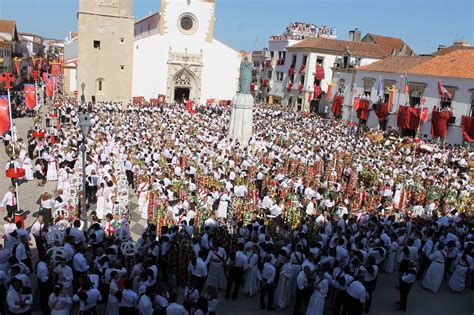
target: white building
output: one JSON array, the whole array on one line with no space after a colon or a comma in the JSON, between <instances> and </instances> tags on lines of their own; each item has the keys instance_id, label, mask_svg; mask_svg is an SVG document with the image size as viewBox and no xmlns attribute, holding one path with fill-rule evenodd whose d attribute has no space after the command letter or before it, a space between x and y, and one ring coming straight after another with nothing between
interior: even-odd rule
<instances>
[{"instance_id":1,"label":"white building","mask_svg":"<svg viewBox=\"0 0 474 315\"><path fill-rule=\"evenodd\" d=\"M64 44L64 88L65 92L69 95L73 95L75 91L79 89L77 85L77 44L78 34L74 32L70 32L69 36L65 39Z\"/></svg>"},{"instance_id":2,"label":"white building","mask_svg":"<svg viewBox=\"0 0 474 315\"><path fill-rule=\"evenodd\" d=\"M169 102L190 98L202 103L209 99L230 100L236 92L238 84L239 70L241 59L239 53L214 38L214 29L216 5L215 0L162 0L160 11L140 20L135 23L135 31L133 77L133 97L155 98L164 94Z\"/></svg>"},{"instance_id":3,"label":"white building","mask_svg":"<svg viewBox=\"0 0 474 315\"><path fill-rule=\"evenodd\" d=\"M272 75L270 95L281 100L282 104L298 111L308 111L312 105L311 111L324 111L326 103L325 96L332 81L332 68L336 65L337 67L350 68L359 67L367 65L391 55L410 55L414 52L400 39L372 34L368 34L361 40L360 30L356 29L349 32L349 40L341 40L330 37L322 37L308 38L289 45L286 50L283 64L275 67Z\"/></svg>"},{"instance_id":4,"label":"white building","mask_svg":"<svg viewBox=\"0 0 474 315\"><path fill-rule=\"evenodd\" d=\"M465 43L456 43L452 46L441 50L431 55L403 57L388 57L381 61L356 69L352 68L346 69L334 68L333 82L344 95L342 119L358 122L356 113L352 110L355 96L367 95L373 104L378 101L377 90L379 80L381 81L385 100L387 100L389 93L388 88L396 88L398 92L394 93L392 110L387 122L387 127L397 128L397 113L399 106L404 105L418 106L423 103L423 108L427 108L429 113L428 121L423 124L420 136L425 139L431 139L431 122L433 107L450 107L454 117L450 121L446 138L447 143L459 144L463 142L461 127L462 116L474 116L474 48L470 47ZM379 123L375 112L371 105L367 122L367 126L371 128L377 128ZM452 93L452 99L445 99L441 101L438 92L438 81ZM408 96L405 92L405 80L406 76L408 83Z\"/></svg>"}]
</instances>

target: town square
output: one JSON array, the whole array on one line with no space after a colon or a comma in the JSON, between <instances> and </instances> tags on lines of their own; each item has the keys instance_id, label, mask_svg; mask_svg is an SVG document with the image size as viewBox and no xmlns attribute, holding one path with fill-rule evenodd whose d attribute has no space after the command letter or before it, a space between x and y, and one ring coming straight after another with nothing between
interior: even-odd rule
<instances>
[{"instance_id":1,"label":"town square","mask_svg":"<svg viewBox=\"0 0 474 315\"><path fill-rule=\"evenodd\" d=\"M469 1L401 1L400 6L369 0L295 1L157 0L50 0L40 4L33 0L0 0L0 162L5 172L0 175L0 301L0 314L135 314L139 315L294 314L318 315L405 314L472 314L474 310L474 94L473 2ZM411 19L404 7L425 11L426 21ZM437 26L439 16L453 22ZM388 21L389 10L401 17Z\"/></svg>"}]
</instances>

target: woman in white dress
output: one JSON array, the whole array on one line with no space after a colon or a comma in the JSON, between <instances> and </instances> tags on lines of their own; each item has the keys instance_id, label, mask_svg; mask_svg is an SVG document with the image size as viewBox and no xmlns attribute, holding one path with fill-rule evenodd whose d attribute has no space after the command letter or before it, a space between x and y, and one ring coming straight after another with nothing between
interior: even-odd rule
<instances>
[{"instance_id":1,"label":"woman in white dress","mask_svg":"<svg viewBox=\"0 0 474 315\"><path fill-rule=\"evenodd\" d=\"M469 250L465 250L463 254L459 254L454 263L454 271L450 278L448 284L450 288L453 293L462 293L464 290L466 285L467 277L468 272L473 260L469 254Z\"/></svg>"},{"instance_id":2,"label":"woman in white dress","mask_svg":"<svg viewBox=\"0 0 474 315\"><path fill-rule=\"evenodd\" d=\"M68 183L68 174L65 168L63 167L61 167L58 171L58 181L57 190L63 189L61 190L67 190L68 186L67 181Z\"/></svg>"},{"instance_id":3,"label":"woman in white dress","mask_svg":"<svg viewBox=\"0 0 474 315\"><path fill-rule=\"evenodd\" d=\"M58 179L57 168L57 162L54 156L53 155L49 155L47 162L48 162L47 174L46 175L48 181L55 181Z\"/></svg>"},{"instance_id":4,"label":"woman in white dress","mask_svg":"<svg viewBox=\"0 0 474 315\"><path fill-rule=\"evenodd\" d=\"M258 261L258 249L257 245L253 245L251 252L248 255L247 261L245 265L245 279L243 292L251 296L255 295L258 291L258 269L257 265Z\"/></svg>"},{"instance_id":5,"label":"woman in white dress","mask_svg":"<svg viewBox=\"0 0 474 315\"><path fill-rule=\"evenodd\" d=\"M227 260L226 252L223 247L218 247L218 244L214 243L213 245L213 249L209 252L208 257L206 263L208 264L209 268L208 276L207 281L207 286L211 286L215 287L219 289L226 289L227 281L225 277L224 269L224 265Z\"/></svg>"},{"instance_id":6,"label":"woman in white dress","mask_svg":"<svg viewBox=\"0 0 474 315\"><path fill-rule=\"evenodd\" d=\"M289 284L292 273L290 269L290 265L288 261L288 256L284 256L284 264L281 269L279 274L279 278L274 297L275 304L278 309L282 310L289 306L290 302L290 295L291 297L290 291Z\"/></svg>"},{"instance_id":7,"label":"woman in white dress","mask_svg":"<svg viewBox=\"0 0 474 315\"><path fill-rule=\"evenodd\" d=\"M325 300L328 292L328 285L329 285L327 280L324 276L324 272L321 268L318 271L318 276L315 282L314 286L314 290L311 296L306 313L306 315L324 315Z\"/></svg>"},{"instance_id":8,"label":"woman in white dress","mask_svg":"<svg viewBox=\"0 0 474 315\"><path fill-rule=\"evenodd\" d=\"M32 162L30 158L26 155L22 160L22 168L25 169L25 179L29 181L34 179L34 176Z\"/></svg>"},{"instance_id":9,"label":"woman in white dress","mask_svg":"<svg viewBox=\"0 0 474 315\"><path fill-rule=\"evenodd\" d=\"M445 244L439 243L436 251L429 256L431 263L424 277L422 284L424 288L433 292L433 293L437 293L442 281L444 275L444 271L446 255L443 251L444 245Z\"/></svg>"},{"instance_id":10,"label":"woman in white dress","mask_svg":"<svg viewBox=\"0 0 474 315\"><path fill-rule=\"evenodd\" d=\"M99 188L97 191L96 195L97 199L96 208L97 217L100 219L104 218L107 213L105 209L106 198L105 195L105 185L102 181L102 183L100 183Z\"/></svg>"},{"instance_id":11,"label":"woman in white dress","mask_svg":"<svg viewBox=\"0 0 474 315\"><path fill-rule=\"evenodd\" d=\"M68 315L70 314L70 310L72 303L72 299L69 297L63 294L62 291L63 290L62 285L58 283L55 286L52 293L49 295L48 304L51 311L51 315Z\"/></svg>"},{"instance_id":12,"label":"woman in white dress","mask_svg":"<svg viewBox=\"0 0 474 315\"><path fill-rule=\"evenodd\" d=\"M110 286L108 298L107 302L105 315L115 315L119 314L119 302L117 298L116 299L116 294L119 290L117 283L117 281L119 277L118 271L115 270L110 273L111 280L110 281Z\"/></svg>"},{"instance_id":13,"label":"woman in white dress","mask_svg":"<svg viewBox=\"0 0 474 315\"><path fill-rule=\"evenodd\" d=\"M399 246L398 242L395 240L393 241L392 241L391 245L388 251L388 256L385 262L385 267L384 269L387 274L391 274L395 269L397 264L397 261Z\"/></svg>"},{"instance_id":14,"label":"woman in white dress","mask_svg":"<svg viewBox=\"0 0 474 315\"><path fill-rule=\"evenodd\" d=\"M138 187L137 191L139 195L138 202L139 210L141 214L142 219L147 220L148 220L148 205L147 198L149 186L150 185L146 182L142 182Z\"/></svg>"}]
</instances>

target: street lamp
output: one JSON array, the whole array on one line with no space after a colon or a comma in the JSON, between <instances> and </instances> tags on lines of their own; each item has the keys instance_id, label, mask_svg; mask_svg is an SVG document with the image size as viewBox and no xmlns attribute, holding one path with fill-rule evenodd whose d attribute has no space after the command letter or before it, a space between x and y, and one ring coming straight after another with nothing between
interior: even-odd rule
<instances>
[{"instance_id":1,"label":"street lamp","mask_svg":"<svg viewBox=\"0 0 474 315\"><path fill-rule=\"evenodd\" d=\"M81 98L81 102L83 106L85 102L84 90L85 92L86 85L83 81L81 84L82 93Z\"/></svg>"},{"instance_id":2,"label":"street lamp","mask_svg":"<svg viewBox=\"0 0 474 315\"><path fill-rule=\"evenodd\" d=\"M82 209L81 213L84 224L83 230L87 230L87 219L86 196L86 175L85 170L86 158L86 147L85 142L90 130L92 123L91 125L90 117L88 113L80 113L79 116L79 124L81 128L82 136L82 143L81 147L82 157L82 166L83 184L82 191L83 189L82 204ZM84 82L81 87L85 86Z\"/></svg>"}]
</instances>

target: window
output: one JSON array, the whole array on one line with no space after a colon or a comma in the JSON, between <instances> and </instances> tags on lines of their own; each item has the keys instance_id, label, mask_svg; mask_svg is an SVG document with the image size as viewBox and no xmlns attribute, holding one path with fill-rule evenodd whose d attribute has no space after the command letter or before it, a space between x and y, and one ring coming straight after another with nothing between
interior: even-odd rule
<instances>
[{"instance_id":1,"label":"window","mask_svg":"<svg viewBox=\"0 0 474 315\"><path fill-rule=\"evenodd\" d=\"M282 72L278 72L277 70L276 75L276 80L279 81L283 81L284 73Z\"/></svg>"},{"instance_id":2,"label":"window","mask_svg":"<svg viewBox=\"0 0 474 315\"><path fill-rule=\"evenodd\" d=\"M344 79L340 79L337 86L338 88L338 92L342 94L344 94L345 88L345 81Z\"/></svg>"},{"instance_id":3,"label":"window","mask_svg":"<svg viewBox=\"0 0 474 315\"><path fill-rule=\"evenodd\" d=\"M102 83L103 85L102 80L99 80L98 85L98 90L101 91L102 91Z\"/></svg>"},{"instance_id":4,"label":"window","mask_svg":"<svg viewBox=\"0 0 474 315\"><path fill-rule=\"evenodd\" d=\"M286 58L286 51L283 51L282 54L282 59L285 60Z\"/></svg>"},{"instance_id":5,"label":"window","mask_svg":"<svg viewBox=\"0 0 474 315\"><path fill-rule=\"evenodd\" d=\"M374 87L375 79L373 78L367 78L367 77L362 79L364 86L363 95L366 96L370 97L371 96L373 85Z\"/></svg>"},{"instance_id":6,"label":"window","mask_svg":"<svg viewBox=\"0 0 474 315\"><path fill-rule=\"evenodd\" d=\"M268 70L267 79L271 79L272 77L272 70L270 70L269 72Z\"/></svg>"},{"instance_id":7,"label":"window","mask_svg":"<svg viewBox=\"0 0 474 315\"><path fill-rule=\"evenodd\" d=\"M99 40L94 40L93 43L93 47L96 49L100 49L101 43Z\"/></svg>"},{"instance_id":8,"label":"window","mask_svg":"<svg viewBox=\"0 0 474 315\"><path fill-rule=\"evenodd\" d=\"M273 60L274 56L274 51L270 51L270 56Z\"/></svg>"},{"instance_id":9,"label":"window","mask_svg":"<svg viewBox=\"0 0 474 315\"><path fill-rule=\"evenodd\" d=\"M103 94L104 88L104 80L103 78L100 78L96 79L96 88L97 94Z\"/></svg>"},{"instance_id":10,"label":"window","mask_svg":"<svg viewBox=\"0 0 474 315\"><path fill-rule=\"evenodd\" d=\"M122 43L124 43L124 38L121 38L120 41Z\"/></svg>"},{"instance_id":11,"label":"window","mask_svg":"<svg viewBox=\"0 0 474 315\"><path fill-rule=\"evenodd\" d=\"M316 64L321 64L322 65L324 61L324 57L322 57L318 56L316 62L318 63Z\"/></svg>"},{"instance_id":12,"label":"window","mask_svg":"<svg viewBox=\"0 0 474 315\"><path fill-rule=\"evenodd\" d=\"M440 103L441 109L447 108L451 108L452 100L452 98L447 97L443 97L445 98L442 98Z\"/></svg>"},{"instance_id":13,"label":"window","mask_svg":"<svg viewBox=\"0 0 474 315\"><path fill-rule=\"evenodd\" d=\"M292 55L292 61L291 66L295 66L296 64L297 56L296 55Z\"/></svg>"},{"instance_id":14,"label":"window","mask_svg":"<svg viewBox=\"0 0 474 315\"><path fill-rule=\"evenodd\" d=\"M414 90L410 91L410 106L414 107L421 104L421 102L422 94L417 90Z\"/></svg>"},{"instance_id":15,"label":"window","mask_svg":"<svg viewBox=\"0 0 474 315\"><path fill-rule=\"evenodd\" d=\"M124 64L123 66L122 64L120 67L121 70L124 70L125 68Z\"/></svg>"},{"instance_id":16,"label":"window","mask_svg":"<svg viewBox=\"0 0 474 315\"><path fill-rule=\"evenodd\" d=\"M303 63L301 64L306 65L307 63L307 61L308 57L309 56L305 55L303 57Z\"/></svg>"},{"instance_id":17,"label":"window","mask_svg":"<svg viewBox=\"0 0 474 315\"><path fill-rule=\"evenodd\" d=\"M471 103L470 114L471 117L474 117L474 94L471 99Z\"/></svg>"}]
</instances>

